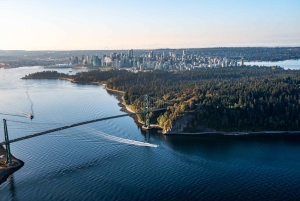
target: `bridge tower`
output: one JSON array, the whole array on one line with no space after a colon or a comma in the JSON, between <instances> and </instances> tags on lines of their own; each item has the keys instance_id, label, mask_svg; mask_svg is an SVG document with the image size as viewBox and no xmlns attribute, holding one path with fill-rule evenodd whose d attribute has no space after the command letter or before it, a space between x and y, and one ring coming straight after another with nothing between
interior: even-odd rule
<instances>
[{"instance_id":1,"label":"bridge tower","mask_svg":"<svg viewBox=\"0 0 300 201\"><path fill-rule=\"evenodd\" d=\"M150 124L150 111L149 104L150 106L149 99L149 95L145 95L144 99L145 103L145 114L144 127L147 129L151 129Z\"/></svg>"},{"instance_id":2,"label":"bridge tower","mask_svg":"<svg viewBox=\"0 0 300 201\"><path fill-rule=\"evenodd\" d=\"M11 165L12 164L12 160L10 148L10 144L8 135L7 124L6 119L3 119L4 127L5 145L6 143L6 163Z\"/></svg>"}]
</instances>

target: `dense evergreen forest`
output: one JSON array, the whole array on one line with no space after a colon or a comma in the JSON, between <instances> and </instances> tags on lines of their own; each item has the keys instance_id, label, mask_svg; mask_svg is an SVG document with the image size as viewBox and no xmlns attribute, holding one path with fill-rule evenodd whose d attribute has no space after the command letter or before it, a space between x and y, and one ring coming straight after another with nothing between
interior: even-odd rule
<instances>
[{"instance_id":1,"label":"dense evergreen forest","mask_svg":"<svg viewBox=\"0 0 300 201\"><path fill-rule=\"evenodd\" d=\"M38 72L27 75L25 75L25 77L20 78L23 79L57 79L63 77L65 78L70 77L68 75L63 73L59 73L56 71L41 71L43 72Z\"/></svg>"},{"instance_id":2,"label":"dense evergreen forest","mask_svg":"<svg viewBox=\"0 0 300 201\"><path fill-rule=\"evenodd\" d=\"M191 71L172 71L174 72L160 71L132 73L125 71L109 71L105 72L95 71L91 71L77 74L73 77L75 81L84 81L88 82L103 81L107 81L107 87L113 89L125 91L124 97L126 104L132 104L143 95L147 94L158 97L173 104L169 106L165 113L156 115L152 114L152 121L157 122L166 129L170 128L180 118L184 116L189 115L193 117L186 129L191 132L198 131L203 126L213 128L219 131L251 131L274 130L300 130L300 102L299 98L300 94L300 70L287 70L277 67L241 67L202 69Z\"/></svg>"},{"instance_id":3,"label":"dense evergreen forest","mask_svg":"<svg viewBox=\"0 0 300 201\"><path fill-rule=\"evenodd\" d=\"M127 71L123 70L115 70L105 71L95 70L91 70L87 72L76 73L78 74L72 76L75 82L87 82L85 83L93 82L107 82L109 79L114 78L118 78L118 77L130 74L132 74Z\"/></svg>"},{"instance_id":4,"label":"dense evergreen forest","mask_svg":"<svg viewBox=\"0 0 300 201\"><path fill-rule=\"evenodd\" d=\"M172 72L156 71L149 73L128 74L128 75L108 80L107 85L110 88L126 91L124 97L127 104L131 104L137 98L144 94L155 95L165 100L174 102L173 106L169 107L163 116L158 118L159 123L166 129L172 125L179 118L190 110L196 110L193 114L194 120L188 125L188 130L192 131L196 131L198 126L201 125L224 131L249 131L272 130L299 130L300 110L299 104L300 86L300 71L283 70L277 67L239 67L237 68L227 68L203 69L196 71Z\"/></svg>"}]
</instances>

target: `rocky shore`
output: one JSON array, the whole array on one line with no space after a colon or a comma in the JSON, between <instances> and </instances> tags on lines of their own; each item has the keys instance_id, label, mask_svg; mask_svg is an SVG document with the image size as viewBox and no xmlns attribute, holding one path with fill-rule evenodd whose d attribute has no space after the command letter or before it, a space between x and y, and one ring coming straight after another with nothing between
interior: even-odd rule
<instances>
[{"instance_id":1,"label":"rocky shore","mask_svg":"<svg viewBox=\"0 0 300 201\"><path fill-rule=\"evenodd\" d=\"M0 184L1 184L5 181L6 181L8 177L19 169L24 165L24 162L14 157L12 157L12 160L13 164L9 165L10 164L6 164L6 152L3 146L0 145Z\"/></svg>"},{"instance_id":2,"label":"rocky shore","mask_svg":"<svg viewBox=\"0 0 300 201\"><path fill-rule=\"evenodd\" d=\"M184 129L189 121L189 116L185 116L185 117L180 119L174 124L172 128L170 128L166 131L162 132L163 134L168 135L187 135L191 136L202 135L213 135L234 136L238 136L236 135L242 136L249 135L247 136L262 135L287 135L300 135L300 131L270 131L246 132L240 131L242 132L229 132L217 131L211 128L207 128L203 126L200 127L202 127L199 132L183 132ZM83 84L90 84L103 85L107 91L118 94L117 95L117 99L121 102L118 104L122 107L123 111L130 113L136 112L132 110L129 106L124 103L124 100L122 96L125 92L108 88L105 82L77 82L72 79L68 78L60 78L66 80L67 80L74 83ZM136 116L132 116L137 124L143 125L145 123L141 121L136 117ZM151 124L150 126L157 129L164 130L163 129L160 125L156 124Z\"/></svg>"},{"instance_id":3,"label":"rocky shore","mask_svg":"<svg viewBox=\"0 0 300 201\"><path fill-rule=\"evenodd\" d=\"M117 98L120 102L119 104L123 109L125 112L131 113L135 113L136 112L129 107L129 106L124 103L125 102L122 95L126 92L110 89L105 85L107 84L101 84L105 86L105 88L107 91L119 93L119 96ZM156 129L163 129L160 125L156 124L150 124L150 127ZM137 124L144 125L144 122L140 121L136 116L132 116Z\"/></svg>"},{"instance_id":4,"label":"rocky shore","mask_svg":"<svg viewBox=\"0 0 300 201\"><path fill-rule=\"evenodd\" d=\"M288 135L292 136L295 135L299 136L300 135L300 131L267 131L249 132L230 132L216 131L213 131L209 132L195 132L191 133L185 132L169 132L164 134L169 135L188 135L192 136L203 135L213 135L232 136L251 136L266 135L264 136L271 135L276 136L276 135L280 136L281 135Z\"/></svg>"}]
</instances>

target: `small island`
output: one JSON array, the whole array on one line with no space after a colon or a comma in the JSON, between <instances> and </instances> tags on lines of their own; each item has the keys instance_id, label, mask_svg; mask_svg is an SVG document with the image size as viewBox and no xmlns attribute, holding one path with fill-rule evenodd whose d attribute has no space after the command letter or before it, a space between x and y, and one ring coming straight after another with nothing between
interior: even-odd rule
<instances>
[{"instance_id":1,"label":"small island","mask_svg":"<svg viewBox=\"0 0 300 201\"><path fill-rule=\"evenodd\" d=\"M20 79L58 79L63 77L64 78L68 78L69 76L68 74L60 73L59 73L56 71L41 71L43 72L38 72L27 75L26 75Z\"/></svg>"}]
</instances>

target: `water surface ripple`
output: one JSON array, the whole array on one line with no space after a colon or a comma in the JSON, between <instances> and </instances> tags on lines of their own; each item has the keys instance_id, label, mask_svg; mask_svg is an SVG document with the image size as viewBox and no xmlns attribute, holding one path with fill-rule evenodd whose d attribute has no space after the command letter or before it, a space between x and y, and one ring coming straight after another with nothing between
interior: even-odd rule
<instances>
[{"instance_id":1,"label":"water surface ripple","mask_svg":"<svg viewBox=\"0 0 300 201\"><path fill-rule=\"evenodd\" d=\"M149 133L140 129L130 116L94 123L49 134L11 144L11 149L13 154L24 161L25 165L4 183L0 185L0 200L142 200L300 200L300 138L249 138L237 136L204 136L200 137L190 136L163 136L152 131ZM6 118L8 122L8 131L11 139L62 126L103 117L122 114L115 95L109 93L101 86L77 85L67 81L55 80L19 80L25 74L44 70L38 67L28 68L0 70L0 91L0 113L22 114L31 112L31 103L28 99L26 89L33 104L35 118L31 121L27 118L0 114L0 118ZM3 141L3 129L0 129L0 140ZM69 72L65 69L60 72ZM0 127L4 126L0 121Z\"/></svg>"}]
</instances>

